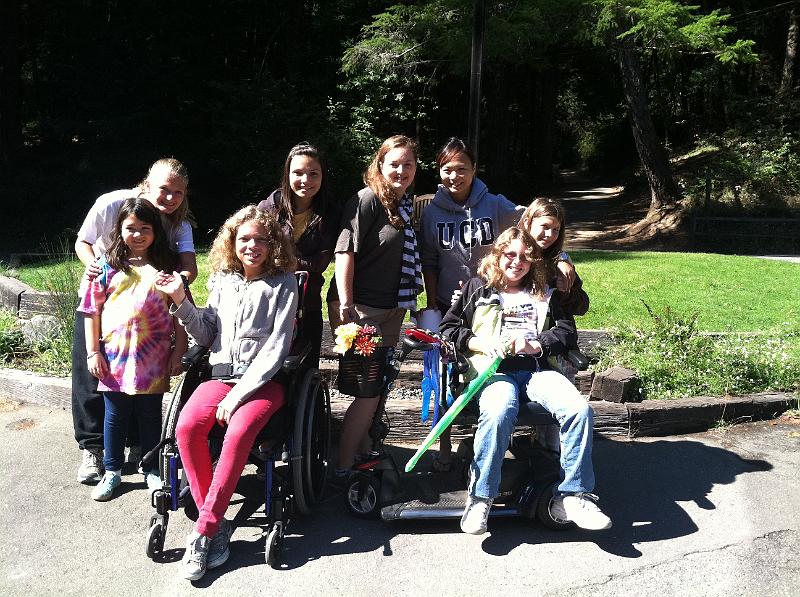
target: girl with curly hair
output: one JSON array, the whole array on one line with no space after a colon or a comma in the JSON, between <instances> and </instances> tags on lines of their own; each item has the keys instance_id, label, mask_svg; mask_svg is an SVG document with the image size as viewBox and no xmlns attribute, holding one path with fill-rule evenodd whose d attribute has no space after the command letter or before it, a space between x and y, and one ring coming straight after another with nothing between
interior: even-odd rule
<instances>
[{"instance_id":1,"label":"girl with curly hair","mask_svg":"<svg viewBox=\"0 0 800 597\"><path fill-rule=\"evenodd\" d=\"M577 334L574 319L566 313L558 299L552 300L553 290L547 286L548 268L543 251L528 233L513 226L501 234L489 254L480 262L479 276L466 282L462 294L445 316L440 327L443 336L470 358L472 374L485 369L499 356L502 363L477 397L480 414L475 439L468 500L461 521L461 531L472 534L484 534L493 501L499 491L502 464L520 408L529 402L538 403L553 415L560 425L562 479L549 506L555 518L572 521L581 528L597 530L609 528L612 521L596 506L597 498L592 492L595 480L591 457L593 424L592 410L574 386L554 365L550 358L566 352L575 342Z\"/></svg>"},{"instance_id":2,"label":"girl with curly hair","mask_svg":"<svg viewBox=\"0 0 800 597\"><path fill-rule=\"evenodd\" d=\"M198 344L209 347L212 379L200 384L181 411L176 430L182 461L200 515L188 537L181 574L186 579L197 580L210 568L221 566L229 557L229 540L234 528L224 516L257 434L284 403L284 387L274 379L290 349L298 300L297 285L293 273L296 261L291 239L286 236L274 216L251 205L238 211L224 223L213 244L209 257L212 269L211 288L206 308L198 308L186 299L181 279L176 272L161 275L157 285L175 301L174 314ZM219 460L213 469L208 446L208 435L215 423L227 427Z\"/></svg>"}]
</instances>

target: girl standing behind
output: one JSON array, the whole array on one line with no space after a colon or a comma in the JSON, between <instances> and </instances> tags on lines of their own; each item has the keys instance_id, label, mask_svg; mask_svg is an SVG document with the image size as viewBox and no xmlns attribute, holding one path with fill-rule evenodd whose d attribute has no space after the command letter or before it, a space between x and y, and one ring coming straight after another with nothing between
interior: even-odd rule
<instances>
[{"instance_id":1,"label":"girl standing behind","mask_svg":"<svg viewBox=\"0 0 800 597\"><path fill-rule=\"evenodd\" d=\"M467 503L461 522L462 532L473 534L485 533L492 503L499 490L502 464L521 404L529 401L539 403L556 418L560 426L560 446L561 480L550 505L552 515L559 519L572 521L580 528L598 530L609 528L612 522L596 505L597 497L590 493L594 489L595 479L592 463L593 414L586 401L569 381L549 363L548 358L565 353L576 340L576 330L573 318L565 314L558 300L552 300L546 281L554 275L553 266L548 267L536 242L520 228L510 228L499 236L490 254L482 260L479 270L480 277L468 281L461 296L444 317L440 328L444 337L455 343L457 349L468 354L474 370L484 370L496 357L504 357L496 374L490 378L478 397L480 415L474 443L474 457L470 466L471 478Z\"/></svg>"},{"instance_id":2,"label":"girl standing behind","mask_svg":"<svg viewBox=\"0 0 800 597\"><path fill-rule=\"evenodd\" d=\"M330 206L327 194L327 171L324 158L319 149L307 143L300 143L291 149L285 161L281 186L257 205L260 210L274 213L282 229L293 238L297 255L297 270L309 271L309 277L304 299L301 335L312 347L306 362L312 368L318 368L322 335L322 309L321 292L324 281L323 274L332 259L339 218Z\"/></svg>"},{"instance_id":3,"label":"girl standing behind","mask_svg":"<svg viewBox=\"0 0 800 597\"><path fill-rule=\"evenodd\" d=\"M187 339L184 331L173 323L167 296L154 286L159 270L168 269L175 261L168 247L159 212L144 198L128 198L121 205L107 255L98 262L100 274L87 283L78 311L85 314L85 344L89 372L99 380L98 391L103 392L105 411L103 430L105 474L91 494L96 501L108 501L120 483L129 418L135 412L142 450L149 451L158 443L161 429L161 407L163 394L169 388L169 376L181 373L180 360L187 347ZM156 471L145 471L145 479L150 490L161 488L160 475ZM176 344L171 349L173 332Z\"/></svg>"},{"instance_id":4,"label":"girl standing behind","mask_svg":"<svg viewBox=\"0 0 800 597\"><path fill-rule=\"evenodd\" d=\"M169 294L177 306L173 311L197 343L210 348L209 364L215 370L226 370L222 376L200 383L180 413L176 434L183 464L199 516L188 538L180 576L190 580L200 579L207 569L221 566L229 557L229 542L233 529L224 516L257 434L285 402L283 386L274 379L291 347L297 303L297 283L292 272L296 262L291 241L282 231L275 218L252 205L239 210L224 223L213 244L209 257L212 270L211 289L206 307L197 308L187 299L178 273L161 275L157 287ZM219 459L213 469L208 446L208 436L215 422L227 427Z\"/></svg>"},{"instance_id":5,"label":"girl standing behind","mask_svg":"<svg viewBox=\"0 0 800 597\"><path fill-rule=\"evenodd\" d=\"M128 197L141 197L150 202L160 213L166 234L168 246L179 263L178 269L191 283L197 274L191 219L187 200L189 179L186 167L175 158L161 158L151 166L145 179L134 188L114 191L100 196L89 211L78 233L75 248L76 255L86 267L86 275L91 280L102 272L97 260L109 250L120 207ZM72 352L72 408L74 435L83 454L76 478L81 483L96 483L102 477L104 398L97 390L97 383L87 369L84 332L84 315L78 311L75 322ZM172 265L165 271L171 271L176 267Z\"/></svg>"},{"instance_id":6,"label":"girl standing behind","mask_svg":"<svg viewBox=\"0 0 800 597\"><path fill-rule=\"evenodd\" d=\"M584 316L589 309L589 298L582 286L582 282L568 256L563 250L566 221L564 208L558 200L547 198L536 198L525 210L517 226L529 233L535 242L542 257L551 273L551 277L548 281L549 285L559 290L559 300L564 311L571 316Z\"/></svg>"},{"instance_id":7,"label":"girl standing behind","mask_svg":"<svg viewBox=\"0 0 800 597\"><path fill-rule=\"evenodd\" d=\"M382 338L380 347L393 347L397 344L406 309L416 310L416 297L421 290L422 280L416 237L411 224L412 203L408 191L414 180L417 164L417 144L409 137L397 135L385 140L374 156L364 176L366 187L350 198L343 210L342 227L335 248L335 277L328 294L330 324L333 331L341 324L352 322L375 327ZM345 476L354 463L356 452L368 452L373 448L368 433L378 402L378 395L356 395L345 415L339 445L338 477ZM386 360L386 350L378 349L370 356L382 373ZM340 381L342 377L342 363L340 359Z\"/></svg>"}]
</instances>

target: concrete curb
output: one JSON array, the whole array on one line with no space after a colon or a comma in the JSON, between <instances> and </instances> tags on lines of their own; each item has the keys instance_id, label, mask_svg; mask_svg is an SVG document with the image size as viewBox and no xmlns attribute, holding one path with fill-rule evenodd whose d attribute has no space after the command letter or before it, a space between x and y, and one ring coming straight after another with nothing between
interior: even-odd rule
<instances>
[{"instance_id":1,"label":"concrete curb","mask_svg":"<svg viewBox=\"0 0 800 597\"><path fill-rule=\"evenodd\" d=\"M650 400L640 403L617 403L598 401L588 402L594 413L596 431L602 434L627 437L658 436L700 432L719 425L775 418L797 404L797 398L788 393L760 393L742 397L699 397L675 400ZM49 377L12 369L0 368L0 399L64 409L71 409L71 382L68 378ZM394 429L399 430L404 439L420 440L427 434L427 427L419 422L421 400L413 398L390 398L386 405ZM349 403L349 399L338 398L333 401L333 413L339 419ZM332 372L326 372L328 378Z\"/></svg>"}]
</instances>

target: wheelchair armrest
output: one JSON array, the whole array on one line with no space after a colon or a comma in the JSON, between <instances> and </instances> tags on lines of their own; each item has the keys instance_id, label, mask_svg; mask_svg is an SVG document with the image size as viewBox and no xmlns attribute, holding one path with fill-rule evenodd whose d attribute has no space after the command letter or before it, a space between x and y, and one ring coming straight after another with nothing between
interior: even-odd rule
<instances>
[{"instance_id":1,"label":"wheelchair armrest","mask_svg":"<svg viewBox=\"0 0 800 597\"><path fill-rule=\"evenodd\" d=\"M311 343L305 343L302 349L297 354L291 354L284 359L282 367L284 371L293 371L297 370L310 352L311 350Z\"/></svg>"},{"instance_id":2,"label":"wheelchair armrest","mask_svg":"<svg viewBox=\"0 0 800 597\"><path fill-rule=\"evenodd\" d=\"M183 370L187 371L194 365L200 362L208 352L209 348L196 344L187 350L187 351L181 358L181 365Z\"/></svg>"},{"instance_id":3,"label":"wheelchair armrest","mask_svg":"<svg viewBox=\"0 0 800 597\"><path fill-rule=\"evenodd\" d=\"M579 349L571 349L566 353L566 357L567 361L571 363L577 370L582 371L586 370L588 367L590 362L588 357L582 353Z\"/></svg>"}]
</instances>

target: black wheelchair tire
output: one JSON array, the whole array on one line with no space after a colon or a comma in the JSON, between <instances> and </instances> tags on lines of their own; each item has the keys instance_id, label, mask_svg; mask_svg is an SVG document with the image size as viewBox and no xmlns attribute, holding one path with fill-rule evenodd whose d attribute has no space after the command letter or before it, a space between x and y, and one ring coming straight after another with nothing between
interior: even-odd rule
<instances>
[{"instance_id":1,"label":"black wheelchair tire","mask_svg":"<svg viewBox=\"0 0 800 597\"><path fill-rule=\"evenodd\" d=\"M147 534L146 549L146 555L151 559L155 559L163 550L166 532L165 525L158 519L158 515L151 518L151 524Z\"/></svg>"},{"instance_id":2,"label":"black wheelchair tire","mask_svg":"<svg viewBox=\"0 0 800 597\"><path fill-rule=\"evenodd\" d=\"M266 564L273 568L277 568L280 564L279 560L282 544L281 528L280 523L276 523L269 532L265 544L265 558Z\"/></svg>"},{"instance_id":3,"label":"black wheelchair tire","mask_svg":"<svg viewBox=\"0 0 800 597\"><path fill-rule=\"evenodd\" d=\"M302 515L307 514L312 506L320 501L324 492L328 465L328 455L330 448L330 395L326 384L319 371L313 369L306 372L298 388L294 421L292 447L292 476L296 509Z\"/></svg>"}]
</instances>

